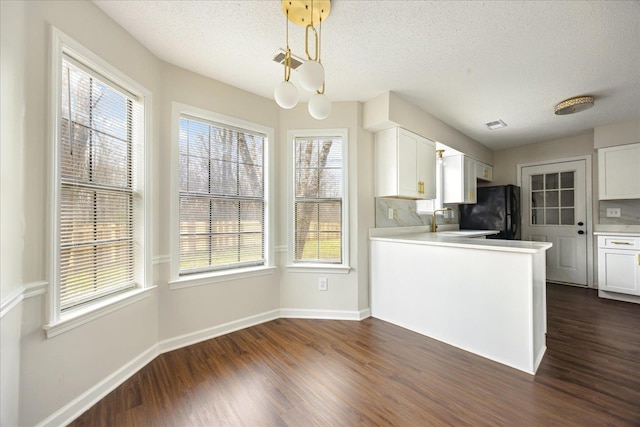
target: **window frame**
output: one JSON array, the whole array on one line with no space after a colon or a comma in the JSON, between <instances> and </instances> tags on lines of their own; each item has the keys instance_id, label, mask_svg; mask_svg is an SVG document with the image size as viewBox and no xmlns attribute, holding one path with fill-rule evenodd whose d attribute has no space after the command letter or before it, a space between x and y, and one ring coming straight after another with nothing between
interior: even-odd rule
<instances>
[{"instance_id":1,"label":"window frame","mask_svg":"<svg viewBox=\"0 0 640 427\"><path fill-rule=\"evenodd\" d=\"M307 129L291 130L287 132L287 183L288 202L287 213L288 235L287 270L291 272L318 273L329 273L348 274L351 270L349 258L349 191L349 152L348 129L344 128L336 129ZM339 137L342 141L342 235L341 239L342 263L304 262L295 262L295 142L296 138L313 138L316 137L320 138L333 137Z\"/></svg>"},{"instance_id":2,"label":"window frame","mask_svg":"<svg viewBox=\"0 0 640 427\"><path fill-rule=\"evenodd\" d=\"M51 35L49 90L50 94L49 115L49 163L49 225L50 253L48 305L48 322L44 327L47 337L52 337L148 297L153 288L151 271L151 208L152 204L150 188L151 141L151 128L152 94L144 87L52 25L49 30ZM65 55L87 68L89 72L99 76L137 97L143 109L142 117L134 138L134 152L133 197L138 200L134 209L134 222L139 224L134 230L134 244L137 248L134 252L134 274L135 286L131 289L113 293L62 312L60 305L60 242L61 164L60 152L62 71L62 62Z\"/></svg>"},{"instance_id":3,"label":"window frame","mask_svg":"<svg viewBox=\"0 0 640 427\"><path fill-rule=\"evenodd\" d=\"M273 229L273 181L274 169L272 165L274 145L274 129L266 126L239 119L178 102L172 102L172 111L170 195L171 199L170 207L170 244L171 248L170 261L170 278L169 285L170 289L178 289L196 286L206 285L251 277L273 274L275 270L274 262ZM180 200L179 179L179 162L180 120L181 116L188 116L193 118L263 134L265 138L263 158L264 178L264 251L265 265L232 268L206 271L180 275L180 250L179 246L180 240L179 205Z\"/></svg>"}]
</instances>

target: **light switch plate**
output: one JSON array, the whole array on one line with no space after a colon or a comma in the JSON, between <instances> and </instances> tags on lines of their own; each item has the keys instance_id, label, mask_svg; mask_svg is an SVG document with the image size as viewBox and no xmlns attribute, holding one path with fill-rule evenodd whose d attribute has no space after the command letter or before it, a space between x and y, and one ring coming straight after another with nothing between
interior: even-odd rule
<instances>
[{"instance_id":1,"label":"light switch plate","mask_svg":"<svg viewBox=\"0 0 640 427\"><path fill-rule=\"evenodd\" d=\"M393 220L394 218L394 209L392 208L388 208L388 218L389 220Z\"/></svg>"},{"instance_id":2,"label":"light switch plate","mask_svg":"<svg viewBox=\"0 0 640 427\"><path fill-rule=\"evenodd\" d=\"M606 217L619 217L621 216L621 212L620 208L607 208L606 211Z\"/></svg>"}]
</instances>

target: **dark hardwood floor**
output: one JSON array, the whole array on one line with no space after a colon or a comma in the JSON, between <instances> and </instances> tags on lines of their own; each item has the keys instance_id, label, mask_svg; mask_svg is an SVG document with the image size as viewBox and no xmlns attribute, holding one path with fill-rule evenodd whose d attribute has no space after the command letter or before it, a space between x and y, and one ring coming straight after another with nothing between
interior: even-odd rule
<instances>
[{"instance_id":1,"label":"dark hardwood floor","mask_svg":"<svg viewBox=\"0 0 640 427\"><path fill-rule=\"evenodd\" d=\"M548 284L548 319L547 352L535 377L373 318L361 322L279 319L161 355L74 421L73 426L330 426L375 425L413 426L443 425L568 426L640 425L640 305L600 299L594 290Z\"/></svg>"}]
</instances>

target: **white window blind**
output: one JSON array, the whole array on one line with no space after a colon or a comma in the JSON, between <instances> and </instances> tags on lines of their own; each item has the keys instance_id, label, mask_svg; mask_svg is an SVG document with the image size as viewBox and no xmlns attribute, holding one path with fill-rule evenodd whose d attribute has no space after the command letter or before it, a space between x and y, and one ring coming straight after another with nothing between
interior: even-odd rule
<instances>
[{"instance_id":1,"label":"white window blind","mask_svg":"<svg viewBox=\"0 0 640 427\"><path fill-rule=\"evenodd\" d=\"M264 165L265 135L247 130L184 115L180 117L179 132L179 199L179 275L208 271L265 265L265 204Z\"/></svg>"},{"instance_id":2,"label":"white window blind","mask_svg":"<svg viewBox=\"0 0 640 427\"><path fill-rule=\"evenodd\" d=\"M142 119L142 106L128 92L64 54L62 64L60 133L58 146L59 152L59 304L62 311L113 293L134 287L134 232L136 226L134 207L134 131Z\"/></svg>"},{"instance_id":3,"label":"white window blind","mask_svg":"<svg viewBox=\"0 0 640 427\"><path fill-rule=\"evenodd\" d=\"M294 262L304 262L340 264L343 260L342 248L343 226L342 220L343 196L342 139L338 137L326 137L318 138L296 137L294 142L295 162L295 171L294 228L295 232L294 243Z\"/></svg>"}]
</instances>

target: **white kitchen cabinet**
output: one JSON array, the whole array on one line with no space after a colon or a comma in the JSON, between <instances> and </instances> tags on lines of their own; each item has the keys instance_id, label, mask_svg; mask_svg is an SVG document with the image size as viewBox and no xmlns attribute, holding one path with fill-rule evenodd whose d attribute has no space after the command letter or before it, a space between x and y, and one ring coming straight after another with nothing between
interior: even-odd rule
<instances>
[{"instance_id":1,"label":"white kitchen cabinet","mask_svg":"<svg viewBox=\"0 0 640 427\"><path fill-rule=\"evenodd\" d=\"M476 171L476 161L468 156L462 155L455 155L443 157L443 179L444 183L443 194L443 203L467 204L476 203L477 184Z\"/></svg>"},{"instance_id":2,"label":"white kitchen cabinet","mask_svg":"<svg viewBox=\"0 0 640 427\"><path fill-rule=\"evenodd\" d=\"M493 171L492 166L486 164L475 160L475 168L476 178L480 180L491 182L492 178Z\"/></svg>"},{"instance_id":3,"label":"white kitchen cabinet","mask_svg":"<svg viewBox=\"0 0 640 427\"><path fill-rule=\"evenodd\" d=\"M640 236L598 235L598 285L601 290L611 292L633 295L640 295Z\"/></svg>"},{"instance_id":4,"label":"white kitchen cabinet","mask_svg":"<svg viewBox=\"0 0 640 427\"><path fill-rule=\"evenodd\" d=\"M604 148L598 150L599 174L599 200L625 199L640 199L640 143Z\"/></svg>"},{"instance_id":5,"label":"white kitchen cabinet","mask_svg":"<svg viewBox=\"0 0 640 427\"><path fill-rule=\"evenodd\" d=\"M397 197L413 199L434 199L436 195L435 150L435 143L421 136L402 128L397 127L384 130L375 134L375 191L377 197Z\"/></svg>"}]
</instances>

